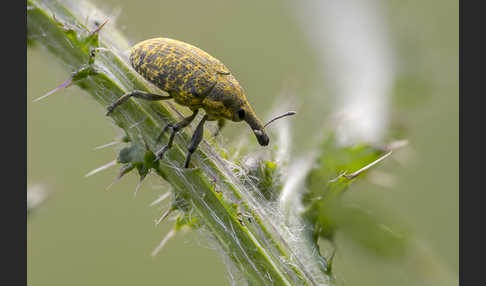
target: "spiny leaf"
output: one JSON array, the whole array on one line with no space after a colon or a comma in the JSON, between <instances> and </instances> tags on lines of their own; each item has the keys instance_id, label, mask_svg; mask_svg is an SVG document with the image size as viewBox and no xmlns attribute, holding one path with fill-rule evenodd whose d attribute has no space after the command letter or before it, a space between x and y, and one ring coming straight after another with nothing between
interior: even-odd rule
<instances>
[{"instance_id":1,"label":"spiny leaf","mask_svg":"<svg viewBox=\"0 0 486 286\"><path fill-rule=\"evenodd\" d=\"M378 255L389 257L404 255L405 239L403 235L398 235L385 227L378 217L357 207L351 207L343 204L342 195L354 181L359 180L370 168L391 154L390 150L379 148L364 144L344 147L338 145L331 134L321 146L321 154L317 160L317 167L312 170L308 177L307 183L309 190L305 197L307 209L305 214L315 226L315 237L321 237L332 241L337 230L342 231L344 235L363 247Z\"/></svg>"}]
</instances>

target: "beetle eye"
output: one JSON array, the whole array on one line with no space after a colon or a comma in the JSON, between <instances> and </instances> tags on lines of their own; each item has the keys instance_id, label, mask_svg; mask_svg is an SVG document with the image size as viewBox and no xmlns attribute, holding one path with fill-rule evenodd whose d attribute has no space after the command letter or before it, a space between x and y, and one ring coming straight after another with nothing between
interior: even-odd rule
<instances>
[{"instance_id":1,"label":"beetle eye","mask_svg":"<svg viewBox=\"0 0 486 286\"><path fill-rule=\"evenodd\" d=\"M240 109L239 111L238 109L238 115L239 119L243 120L245 116L245 112L244 109Z\"/></svg>"}]
</instances>

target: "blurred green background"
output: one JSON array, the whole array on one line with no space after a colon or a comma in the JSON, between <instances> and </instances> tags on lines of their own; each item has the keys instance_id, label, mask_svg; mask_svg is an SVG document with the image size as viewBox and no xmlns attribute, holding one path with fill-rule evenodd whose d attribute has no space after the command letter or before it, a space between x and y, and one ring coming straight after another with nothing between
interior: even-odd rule
<instances>
[{"instance_id":1,"label":"blurred green background","mask_svg":"<svg viewBox=\"0 0 486 286\"><path fill-rule=\"evenodd\" d=\"M113 141L119 134L104 115L104 109L76 86L63 90L48 99L35 103L30 102L68 79L69 74L56 58L41 48L29 49L27 53L28 106L28 185L42 184L50 197L27 221L28 249L27 266L28 285L230 285L230 280L221 257L203 235L196 232L178 233L154 259L150 254L170 228L171 222L155 227L154 221L160 214L159 207L149 207L150 203L167 190L168 185L155 177L146 180L135 198L133 194L137 181L135 174L130 174L105 191L118 172L117 166L88 178L83 177L89 171L114 159L118 147L92 150L97 146ZM386 216L393 216L422 241L433 265L457 278L459 264L458 227L458 1L415 1L382 1L396 60L405 64L404 72L398 74L391 112L394 120L406 126L405 138L410 141L409 164L384 163L380 170L396 175L397 181L394 187L386 188L364 182L355 187L347 200L377 208ZM289 1L222 1L99 0L94 2L108 14L117 15L116 23L133 43L153 37L165 36L194 44L220 59L229 67L243 85L256 112L265 119L282 91L291 84L300 115L292 119L294 152L301 154L305 153L320 124L322 110L330 111L329 100L316 71L316 58L294 15ZM372 256L338 235L335 268L338 278L347 285L431 285L409 267ZM248 129L240 124L230 124L224 132L229 141ZM434 272L429 269L420 269L427 273Z\"/></svg>"}]
</instances>

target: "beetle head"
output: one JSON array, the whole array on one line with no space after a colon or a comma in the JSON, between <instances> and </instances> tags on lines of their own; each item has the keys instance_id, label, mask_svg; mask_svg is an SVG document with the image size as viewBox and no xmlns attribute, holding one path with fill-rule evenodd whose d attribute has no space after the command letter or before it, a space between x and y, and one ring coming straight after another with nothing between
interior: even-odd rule
<instances>
[{"instance_id":1,"label":"beetle head","mask_svg":"<svg viewBox=\"0 0 486 286\"><path fill-rule=\"evenodd\" d=\"M220 80L213 89L209 95L209 98L214 101L221 102L221 111L218 111L218 115L225 118L236 122L245 121L253 131L260 145L265 146L269 144L269 138L264 131L264 126L258 118L247 100L243 89L232 75L226 75L223 80Z\"/></svg>"},{"instance_id":2,"label":"beetle head","mask_svg":"<svg viewBox=\"0 0 486 286\"><path fill-rule=\"evenodd\" d=\"M237 96L231 97L231 109L232 116L231 120L236 122L245 121L250 127L254 133L260 145L265 146L269 144L269 138L264 131L264 127L262 123L256 115L249 103L247 101L243 93L242 93Z\"/></svg>"},{"instance_id":3,"label":"beetle head","mask_svg":"<svg viewBox=\"0 0 486 286\"><path fill-rule=\"evenodd\" d=\"M265 146L269 144L269 138L264 129L266 125L280 118L290 115L295 114L295 112L288 112L285 114L274 118L265 125L258 118L247 100L243 89L232 75L224 75L211 90L203 101L204 109L215 118L224 118L236 122L245 121L251 128L258 142L261 146Z\"/></svg>"}]
</instances>

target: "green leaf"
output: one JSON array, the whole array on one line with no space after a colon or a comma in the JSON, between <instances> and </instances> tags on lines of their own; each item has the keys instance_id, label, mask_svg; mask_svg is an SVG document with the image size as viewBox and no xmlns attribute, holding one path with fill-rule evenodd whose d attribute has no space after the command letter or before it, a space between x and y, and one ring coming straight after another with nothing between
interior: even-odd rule
<instances>
[{"instance_id":1,"label":"green leaf","mask_svg":"<svg viewBox=\"0 0 486 286\"><path fill-rule=\"evenodd\" d=\"M321 154L318 158L316 166L310 173L307 180L309 191L304 198L307 208L305 214L315 225L315 235L333 241L337 230L340 231L352 241L378 255L389 257L404 255L405 241L404 236L396 233L387 228L379 218L358 207L347 206L343 203L342 194L351 188L354 182L361 179L369 171L368 167L389 154L389 150L385 150L365 144L341 147L337 144L334 137L330 134L321 146Z\"/></svg>"}]
</instances>

